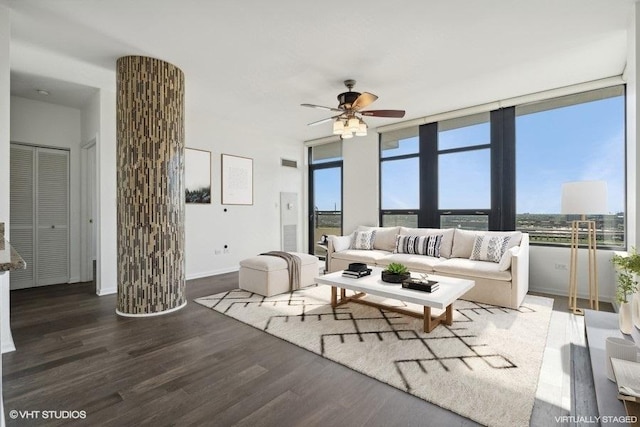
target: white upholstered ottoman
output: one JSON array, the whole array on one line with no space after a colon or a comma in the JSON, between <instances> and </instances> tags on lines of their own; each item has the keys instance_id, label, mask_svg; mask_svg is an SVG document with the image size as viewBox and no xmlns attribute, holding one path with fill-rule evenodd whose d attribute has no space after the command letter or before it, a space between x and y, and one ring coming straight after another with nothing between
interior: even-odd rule
<instances>
[{"instance_id":1,"label":"white upholstered ottoman","mask_svg":"<svg viewBox=\"0 0 640 427\"><path fill-rule=\"evenodd\" d=\"M239 276L239 288L265 296L270 296L288 292L290 291L289 284L289 275L286 261L280 257L261 255L242 260L240 263ZM289 252L301 258L300 285L301 288L308 286L315 282L314 278L318 276L319 272L318 258L309 254L294 252Z\"/></svg>"}]
</instances>

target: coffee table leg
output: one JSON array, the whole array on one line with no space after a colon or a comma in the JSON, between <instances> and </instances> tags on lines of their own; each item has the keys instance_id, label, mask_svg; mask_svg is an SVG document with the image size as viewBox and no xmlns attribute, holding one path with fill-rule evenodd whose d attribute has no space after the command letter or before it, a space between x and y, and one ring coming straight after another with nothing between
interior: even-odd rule
<instances>
[{"instance_id":1,"label":"coffee table leg","mask_svg":"<svg viewBox=\"0 0 640 427\"><path fill-rule=\"evenodd\" d=\"M424 306L424 332L431 332L435 325L432 325L431 311L431 307Z\"/></svg>"},{"instance_id":2,"label":"coffee table leg","mask_svg":"<svg viewBox=\"0 0 640 427\"><path fill-rule=\"evenodd\" d=\"M452 310L452 304L451 304L446 307L446 313L445 324L451 326L452 324L453 317Z\"/></svg>"},{"instance_id":3,"label":"coffee table leg","mask_svg":"<svg viewBox=\"0 0 640 427\"><path fill-rule=\"evenodd\" d=\"M332 286L331 289L331 306L335 308L337 305L337 288L334 286Z\"/></svg>"},{"instance_id":4,"label":"coffee table leg","mask_svg":"<svg viewBox=\"0 0 640 427\"><path fill-rule=\"evenodd\" d=\"M435 327L442 323L451 326L453 319L453 313L452 304L446 307L445 312L434 318L431 317L431 308L424 305L424 332L430 333Z\"/></svg>"}]
</instances>

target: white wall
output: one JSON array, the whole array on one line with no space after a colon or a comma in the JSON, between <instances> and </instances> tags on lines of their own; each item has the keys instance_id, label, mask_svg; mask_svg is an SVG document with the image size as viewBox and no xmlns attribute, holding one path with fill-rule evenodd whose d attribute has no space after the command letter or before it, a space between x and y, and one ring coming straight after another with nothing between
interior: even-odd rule
<instances>
[{"instance_id":1,"label":"white wall","mask_svg":"<svg viewBox=\"0 0 640 427\"><path fill-rule=\"evenodd\" d=\"M97 203L97 211L94 220L97 226L96 246L97 244L96 293L102 295L117 293L117 253L115 237L117 232L116 225L116 154L115 131L116 122L115 115L115 93L106 89L100 89L89 99L82 110L81 131L82 145L86 144L95 139L96 143L96 165L97 187L96 191ZM83 237L87 235L88 224L84 224ZM85 266L90 256L86 253L84 260Z\"/></svg>"},{"instance_id":2,"label":"white wall","mask_svg":"<svg viewBox=\"0 0 640 427\"><path fill-rule=\"evenodd\" d=\"M342 141L343 164L343 234L349 234L359 225L377 226L379 219L379 167L378 162L379 152L378 133L370 131L366 137L356 137Z\"/></svg>"},{"instance_id":3,"label":"white wall","mask_svg":"<svg viewBox=\"0 0 640 427\"><path fill-rule=\"evenodd\" d=\"M538 246L530 246L530 290L540 292L557 295L568 295L570 258L570 250L565 248ZM613 251L598 249L596 259L596 263L600 301L606 301L611 302L615 300L615 289L616 285L615 272L611 263ZM588 276L588 266L587 251L580 249L578 255L578 297L589 299Z\"/></svg>"},{"instance_id":4,"label":"white wall","mask_svg":"<svg viewBox=\"0 0 640 427\"><path fill-rule=\"evenodd\" d=\"M117 177L116 154L116 96L113 90L102 88L99 92L99 132L97 156L98 176L98 191L99 199L98 203L99 219L98 252L97 268L98 272L97 292L99 296L117 292Z\"/></svg>"},{"instance_id":5,"label":"white wall","mask_svg":"<svg viewBox=\"0 0 640 427\"><path fill-rule=\"evenodd\" d=\"M10 62L10 31L11 27L10 18L10 10L4 6L0 4L0 58L4 58L0 63L0 222L4 222L8 228L10 209L9 163L10 153ZM9 311L9 274L2 274L0 278L0 321L0 331L7 327L10 320ZM2 396L2 381L0 381L0 426L4 426L4 406ZM0 379L2 376L2 364L0 360ZM7 230L7 239L10 231Z\"/></svg>"},{"instance_id":6,"label":"white wall","mask_svg":"<svg viewBox=\"0 0 640 427\"><path fill-rule=\"evenodd\" d=\"M299 194L299 205L303 203L303 150L302 143L297 141L283 142L278 136L266 134L254 129L226 129L214 120L200 120L196 112L191 112L187 101L186 116L186 147L212 151L212 203L208 205L186 204L186 271L187 279L212 275L238 270L240 260L266 251L280 249L280 192L294 192ZM253 158L254 176L254 206L221 205L221 153ZM300 166L296 169L279 166L281 157L297 161ZM303 209L299 209L300 214L299 223L300 235L298 245L302 252ZM228 245L229 253L223 251L224 245Z\"/></svg>"},{"instance_id":7,"label":"white wall","mask_svg":"<svg viewBox=\"0 0 640 427\"><path fill-rule=\"evenodd\" d=\"M627 81L627 204L629 239L629 246L638 246L640 239L638 235L640 228L640 198L638 194L638 182L639 176L638 165L640 165L640 150L636 147L640 139L640 126L638 126L638 114L640 114L640 99L638 95L638 82L640 82L640 67L638 63L640 59L640 32L638 28L640 21L640 5L636 1L630 21L628 35L628 52L627 63L624 75Z\"/></svg>"},{"instance_id":8,"label":"white wall","mask_svg":"<svg viewBox=\"0 0 640 427\"><path fill-rule=\"evenodd\" d=\"M81 134L81 111L77 109L11 96L11 124L10 137L12 142L24 143L32 145L66 149L70 150L70 276L69 283L80 282L80 227L81 223L80 212L80 156Z\"/></svg>"}]
</instances>

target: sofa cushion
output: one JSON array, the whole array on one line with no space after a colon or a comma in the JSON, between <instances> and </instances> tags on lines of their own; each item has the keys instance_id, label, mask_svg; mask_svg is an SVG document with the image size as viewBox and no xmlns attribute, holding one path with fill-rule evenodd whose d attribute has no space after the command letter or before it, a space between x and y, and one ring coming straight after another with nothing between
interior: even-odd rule
<instances>
[{"instance_id":1,"label":"sofa cushion","mask_svg":"<svg viewBox=\"0 0 640 427\"><path fill-rule=\"evenodd\" d=\"M442 262L445 259L421 255L409 254L398 254L392 253L376 261L378 266L386 266L393 262L403 264L410 270L416 270L428 272L433 272L434 266Z\"/></svg>"},{"instance_id":2,"label":"sofa cushion","mask_svg":"<svg viewBox=\"0 0 640 427\"><path fill-rule=\"evenodd\" d=\"M484 234L480 234L475 237L472 253L469 259L474 260L478 260L499 263L503 255L507 251L507 247L512 237L504 235L500 236Z\"/></svg>"},{"instance_id":3,"label":"sofa cushion","mask_svg":"<svg viewBox=\"0 0 640 427\"><path fill-rule=\"evenodd\" d=\"M394 250L396 241L396 236L399 232L400 227L379 227L359 226L356 231L368 231L375 230L376 234L375 239L373 243L373 249L385 250L390 252Z\"/></svg>"},{"instance_id":4,"label":"sofa cushion","mask_svg":"<svg viewBox=\"0 0 640 427\"><path fill-rule=\"evenodd\" d=\"M512 236L507 246L508 249L519 245L522 237L522 233L518 231L509 232L465 230L455 229L455 233L453 239L453 246L451 256L453 258L470 258L471 256L476 236L479 235L502 236Z\"/></svg>"},{"instance_id":5,"label":"sofa cushion","mask_svg":"<svg viewBox=\"0 0 640 427\"><path fill-rule=\"evenodd\" d=\"M511 271L500 271L498 263L457 258L454 258L445 260L433 266L436 273L440 272L454 275L458 275L470 277L476 277L502 281L511 281Z\"/></svg>"},{"instance_id":6,"label":"sofa cushion","mask_svg":"<svg viewBox=\"0 0 640 427\"><path fill-rule=\"evenodd\" d=\"M452 228L446 229L424 228L414 228L400 227L399 235L429 236L436 235L443 235L440 247L440 256L446 258L450 258L452 253L452 248L455 230Z\"/></svg>"},{"instance_id":7,"label":"sofa cushion","mask_svg":"<svg viewBox=\"0 0 640 427\"><path fill-rule=\"evenodd\" d=\"M440 256L440 248L442 239L442 235L426 236L397 235L396 238L396 245L393 253L424 255L439 258Z\"/></svg>"},{"instance_id":8,"label":"sofa cushion","mask_svg":"<svg viewBox=\"0 0 640 427\"><path fill-rule=\"evenodd\" d=\"M384 257L390 253L387 251L375 250L366 250L348 249L339 252L335 252L332 254L332 258L355 262L361 262L365 263L369 265L376 265L376 262Z\"/></svg>"},{"instance_id":9,"label":"sofa cushion","mask_svg":"<svg viewBox=\"0 0 640 427\"><path fill-rule=\"evenodd\" d=\"M374 241L376 237L376 230L371 230L369 231L357 231L353 233L353 237L351 243L350 249L370 250L374 249Z\"/></svg>"}]
</instances>

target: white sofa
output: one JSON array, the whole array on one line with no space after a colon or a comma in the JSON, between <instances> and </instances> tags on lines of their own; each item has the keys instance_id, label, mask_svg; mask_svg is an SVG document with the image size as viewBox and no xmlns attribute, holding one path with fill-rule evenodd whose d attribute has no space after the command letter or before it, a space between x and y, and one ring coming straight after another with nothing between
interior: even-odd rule
<instances>
[{"instance_id":1,"label":"white sofa","mask_svg":"<svg viewBox=\"0 0 640 427\"><path fill-rule=\"evenodd\" d=\"M365 232L376 231L371 250L353 249L355 232L348 236L328 236L327 268L329 272L345 270L351 262L363 262L369 265L384 267L393 262L402 263L412 271L474 280L476 285L461 298L468 300L518 309L528 291L529 275L529 234L518 232L495 232L454 229L442 229L391 227L371 227L359 226L356 232ZM440 236L439 257L395 252L397 236ZM470 259L477 236L509 236L508 246L498 262Z\"/></svg>"}]
</instances>

